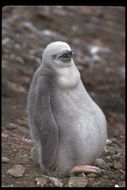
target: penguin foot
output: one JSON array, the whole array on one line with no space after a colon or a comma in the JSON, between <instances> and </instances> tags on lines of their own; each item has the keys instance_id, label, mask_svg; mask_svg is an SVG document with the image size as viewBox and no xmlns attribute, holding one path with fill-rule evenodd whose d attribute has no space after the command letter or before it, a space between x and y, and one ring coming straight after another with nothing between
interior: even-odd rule
<instances>
[{"instance_id":1,"label":"penguin foot","mask_svg":"<svg viewBox=\"0 0 127 190\"><path fill-rule=\"evenodd\" d=\"M83 173L81 172L88 173L92 173L101 174L101 169L95 166L87 165L77 165L79 166L75 166L71 169L70 174L75 173L81 173L79 172Z\"/></svg>"}]
</instances>

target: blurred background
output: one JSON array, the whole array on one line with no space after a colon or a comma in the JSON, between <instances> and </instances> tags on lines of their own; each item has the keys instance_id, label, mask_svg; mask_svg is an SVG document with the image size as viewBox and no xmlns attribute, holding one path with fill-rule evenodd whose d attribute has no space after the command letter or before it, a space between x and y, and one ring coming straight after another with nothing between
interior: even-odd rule
<instances>
[{"instance_id":1,"label":"blurred background","mask_svg":"<svg viewBox=\"0 0 127 190\"><path fill-rule=\"evenodd\" d=\"M26 112L26 107L27 95L30 83L35 70L41 64L42 52L48 43L59 40L67 42L76 54L74 59L78 69L80 70L82 80L88 92L95 101L101 108L105 114L108 122L108 130L109 136L113 136L118 137L125 134L125 7L95 6L7 6L2 8L2 120L3 130L10 128L14 128L14 123L24 124L24 128L18 128L16 132L18 134L28 134L28 128Z\"/></svg>"}]
</instances>

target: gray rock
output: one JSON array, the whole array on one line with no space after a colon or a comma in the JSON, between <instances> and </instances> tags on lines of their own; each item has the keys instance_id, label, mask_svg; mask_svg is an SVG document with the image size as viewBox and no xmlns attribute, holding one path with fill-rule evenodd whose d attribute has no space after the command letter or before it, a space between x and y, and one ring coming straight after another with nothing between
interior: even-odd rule
<instances>
[{"instance_id":1,"label":"gray rock","mask_svg":"<svg viewBox=\"0 0 127 190\"><path fill-rule=\"evenodd\" d=\"M37 182L37 186L40 187L44 187L47 183L48 179L47 176L41 176L43 177L38 177L35 179Z\"/></svg>"},{"instance_id":2,"label":"gray rock","mask_svg":"<svg viewBox=\"0 0 127 190\"><path fill-rule=\"evenodd\" d=\"M87 175L87 177L92 178L96 178L97 176L97 174L93 173L91 173Z\"/></svg>"},{"instance_id":3,"label":"gray rock","mask_svg":"<svg viewBox=\"0 0 127 190\"><path fill-rule=\"evenodd\" d=\"M112 155L112 159L115 160L119 160L121 156L121 154L119 153Z\"/></svg>"},{"instance_id":4,"label":"gray rock","mask_svg":"<svg viewBox=\"0 0 127 190\"><path fill-rule=\"evenodd\" d=\"M57 178L44 175L40 176L42 177L38 177L35 179L37 182L37 186L40 187L45 187L48 182L51 183L49 182L53 183L49 185L57 187L62 187L63 185L63 183Z\"/></svg>"},{"instance_id":5,"label":"gray rock","mask_svg":"<svg viewBox=\"0 0 127 190\"><path fill-rule=\"evenodd\" d=\"M80 177L88 178L87 177L87 176L83 171L80 175Z\"/></svg>"},{"instance_id":6,"label":"gray rock","mask_svg":"<svg viewBox=\"0 0 127 190\"><path fill-rule=\"evenodd\" d=\"M25 171L25 167L21 165L14 165L14 167L13 168L8 170L7 173L8 174L9 174L15 177L22 177Z\"/></svg>"},{"instance_id":7,"label":"gray rock","mask_svg":"<svg viewBox=\"0 0 127 190\"><path fill-rule=\"evenodd\" d=\"M111 156L107 156L106 158L111 161L111 159L112 161Z\"/></svg>"},{"instance_id":8,"label":"gray rock","mask_svg":"<svg viewBox=\"0 0 127 190\"><path fill-rule=\"evenodd\" d=\"M68 186L71 187L86 187L88 183L88 180L84 177L71 177L69 180Z\"/></svg>"},{"instance_id":9,"label":"gray rock","mask_svg":"<svg viewBox=\"0 0 127 190\"><path fill-rule=\"evenodd\" d=\"M2 163L6 163L9 162L9 158L8 158L4 156L2 156Z\"/></svg>"},{"instance_id":10,"label":"gray rock","mask_svg":"<svg viewBox=\"0 0 127 190\"><path fill-rule=\"evenodd\" d=\"M107 139L106 143L107 145L111 145L112 143L113 142L109 139Z\"/></svg>"},{"instance_id":11,"label":"gray rock","mask_svg":"<svg viewBox=\"0 0 127 190\"><path fill-rule=\"evenodd\" d=\"M63 185L63 184L58 178L50 177L49 176L50 181L54 184L55 187L62 187Z\"/></svg>"},{"instance_id":12,"label":"gray rock","mask_svg":"<svg viewBox=\"0 0 127 190\"><path fill-rule=\"evenodd\" d=\"M122 164L119 162L117 162L116 159L113 163L113 167L118 170L120 170L122 168Z\"/></svg>"},{"instance_id":13,"label":"gray rock","mask_svg":"<svg viewBox=\"0 0 127 190\"><path fill-rule=\"evenodd\" d=\"M108 169L107 163L101 158L100 159L96 159L96 163L98 167L104 169Z\"/></svg>"}]
</instances>

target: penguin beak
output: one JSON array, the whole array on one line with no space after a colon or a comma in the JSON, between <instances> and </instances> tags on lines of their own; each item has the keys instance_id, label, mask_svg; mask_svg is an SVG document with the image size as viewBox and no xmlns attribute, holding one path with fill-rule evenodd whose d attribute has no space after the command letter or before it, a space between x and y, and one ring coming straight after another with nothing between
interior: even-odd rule
<instances>
[{"instance_id":1,"label":"penguin beak","mask_svg":"<svg viewBox=\"0 0 127 190\"><path fill-rule=\"evenodd\" d=\"M74 52L68 50L64 52L59 56L57 57L60 58L65 58L66 59L67 58L71 58L74 54Z\"/></svg>"},{"instance_id":2,"label":"penguin beak","mask_svg":"<svg viewBox=\"0 0 127 190\"><path fill-rule=\"evenodd\" d=\"M60 58L68 59L71 59L74 54L74 52L72 51L67 50L64 52L60 53L60 55L53 55L54 60L55 59Z\"/></svg>"}]
</instances>

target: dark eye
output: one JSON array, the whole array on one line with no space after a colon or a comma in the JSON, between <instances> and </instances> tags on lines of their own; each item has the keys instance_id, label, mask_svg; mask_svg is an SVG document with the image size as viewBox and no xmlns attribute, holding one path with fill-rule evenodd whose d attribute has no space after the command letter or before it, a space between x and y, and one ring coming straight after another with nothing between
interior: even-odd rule
<instances>
[{"instance_id":1,"label":"dark eye","mask_svg":"<svg viewBox=\"0 0 127 190\"><path fill-rule=\"evenodd\" d=\"M57 56L58 55L56 55L51 56L53 57L54 60Z\"/></svg>"}]
</instances>

